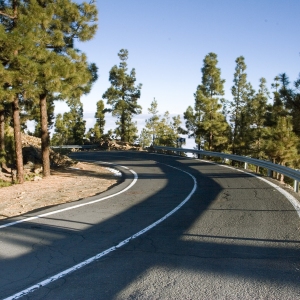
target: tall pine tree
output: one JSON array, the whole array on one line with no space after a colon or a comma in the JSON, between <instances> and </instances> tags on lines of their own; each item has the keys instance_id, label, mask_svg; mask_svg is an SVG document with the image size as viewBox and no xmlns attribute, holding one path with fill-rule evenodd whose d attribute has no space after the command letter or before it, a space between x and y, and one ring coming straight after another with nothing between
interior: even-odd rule
<instances>
[{"instance_id":1,"label":"tall pine tree","mask_svg":"<svg viewBox=\"0 0 300 300\"><path fill-rule=\"evenodd\" d=\"M248 135L249 144L249 148L251 156L258 159L265 159L266 157L264 150L264 142L266 135L266 128L267 108L267 104L269 96L268 90L266 86L266 79L261 77L258 91L255 95L252 100L247 103L247 108L249 123L249 127L247 131Z\"/></svg>"},{"instance_id":2,"label":"tall pine tree","mask_svg":"<svg viewBox=\"0 0 300 300\"><path fill-rule=\"evenodd\" d=\"M136 79L136 73L134 68L128 75L127 61L128 57L128 50L122 48L118 54L121 61L119 66L113 66L109 74L109 80L111 85L103 95L103 99L107 99L107 104L111 105L112 115L117 117L118 119L116 123L117 127L115 131L117 135L121 137L121 141L132 141L136 137L137 129L134 122L132 120L133 116L141 113L142 108L138 103L138 99L140 98L141 84L135 85Z\"/></svg>"},{"instance_id":3,"label":"tall pine tree","mask_svg":"<svg viewBox=\"0 0 300 300\"><path fill-rule=\"evenodd\" d=\"M231 143L232 153L235 154L241 155L246 147L246 140L247 136L245 130L249 129L248 128L247 121L247 114L246 107L248 100L249 95L252 89L250 84L247 81L247 75L245 71L247 67L243 56L240 56L235 60L236 64L233 82L235 82L231 89L233 100L231 101L229 106L230 110L230 120L232 131L232 141Z\"/></svg>"},{"instance_id":4,"label":"tall pine tree","mask_svg":"<svg viewBox=\"0 0 300 300\"><path fill-rule=\"evenodd\" d=\"M8 59L6 70L12 71L19 67L18 72L23 71L31 72L31 77L21 82L13 82L12 88L22 87L21 91L16 91L12 102L15 128L18 127L19 99L28 97L34 87L36 95L32 97L38 99L40 107L43 166L43 175L47 177L50 173L49 152L49 138L47 122L47 98L52 95L59 94L69 97L74 97L71 85L81 86L77 91L83 92L85 86L90 80L91 75L84 55L79 55L77 50L72 50L75 38L81 41L85 41L91 39L95 33L97 27L94 23L97 19L97 12L95 3L84 3L80 4L67 0L50 1L46 2L42 1L17 1L13 0L9 2L1 2L0 15L6 30L0 30L0 38L7 42L2 48L14 58L20 58L22 69L16 64L14 59ZM21 149L18 143L20 138L16 138L16 150L18 154ZM17 168L21 170L20 160L17 154ZM21 76L13 76L20 81ZM29 63L25 69L26 58ZM17 137L20 131L16 130ZM71 95L67 93L68 89Z\"/></svg>"},{"instance_id":5,"label":"tall pine tree","mask_svg":"<svg viewBox=\"0 0 300 300\"><path fill-rule=\"evenodd\" d=\"M97 109L95 114L96 122L94 127L95 137L95 138L98 142L103 135L104 133L105 122L106 124L105 117L105 113L106 111L105 106L103 100L99 100L96 105L97 105Z\"/></svg>"},{"instance_id":6,"label":"tall pine tree","mask_svg":"<svg viewBox=\"0 0 300 300\"><path fill-rule=\"evenodd\" d=\"M69 100L68 104L70 108L70 111L63 114L64 115L58 114L55 123L55 132L53 136L51 141L53 145L82 145L84 141L85 127L85 120L83 120L83 106L79 99L74 98Z\"/></svg>"},{"instance_id":7,"label":"tall pine tree","mask_svg":"<svg viewBox=\"0 0 300 300\"><path fill-rule=\"evenodd\" d=\"M155 140L157 136L158 125L160 116L158 114L158 108L157 110L158 104L157 102L154 97L154 99L151 103L150 108L148 108L148 113L152 115L151 116L150 118L146 120L145 130L146 129L151 137L150 140L152 141L152 145L156 144L155 143ZM145 135L145 131L143 133L143 135Z\"/></svg>"},{"instance_id":8,"label":"tall pine tree","mask_svg":"<svg viewBox=\"0 0 300 300\"><path fill-rule=\"evenodd\" d=\"M197 88L195 95L195 105L194 124L197 126L195 132L198 137L198 144L200 141L200 137L202 137L204 141L204 149L211 151L222 151L227 148L228 136L228 125L224 116L221 112L222 105L220 96L224 96L224 84L225 80L221 78L221 74L220 69L216 67L218 62L216 53L208 53L203 60L202 75L202 83ZM193 121L191 117L189 121Z\"/></svg>"},{"instance_id":9,"label":"tall pine tree","mask_svg":"<svg viewBox=\"0 0 300 300\"><path fill-rule=\"evenodd\" d=\"M0 60L2 68L1 72L5 83L0 84L1 93L1 101L6 101L6 103L11 103L15 145L16 158L17 180L18 183L23 183L23 163L21 137L20 112L22 108L22 102L32 95L33 91L36 90L33 83L37 73L37 67L35 63L31 58L31 54L35 52L36 46L34 42L35 37L35 33L32 26L34 26L34 19L37 15L29 11L29 4L21 1L12 0L7 2L1 1L0 6Z\"/></svg>"}]
</instances>

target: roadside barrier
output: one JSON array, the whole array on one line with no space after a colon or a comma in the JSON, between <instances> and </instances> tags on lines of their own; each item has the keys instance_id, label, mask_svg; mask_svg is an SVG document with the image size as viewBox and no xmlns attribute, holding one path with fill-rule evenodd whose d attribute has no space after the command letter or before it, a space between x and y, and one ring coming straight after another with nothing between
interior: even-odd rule
<instances>
[{"instance_id":1,"label":"roadside barrier","mask_svg":"<svg viewBox=\"0 0 300 300\"><path fill-rule=\"evenodd\" d=\"M272 171L282 174L290 178L294 179L294 191L298 193L299 189L300 173L299 171L291 168L275 164L269 161L251 158L249 157L241 156L230 154L219 152L214 152L202 150L190 149L179 148L169 147L157 146L153 146L153 149L158 150L173 151L179 153L179 152L192 153L198 154L201 156L206 156L217 157L222 158L224 162L226 158L227 159L235 161L244 162L244 168L247 169L249 163L250 164L261 167L267 169L268 176L271 177Z\"/></svg>"}]
</instances>

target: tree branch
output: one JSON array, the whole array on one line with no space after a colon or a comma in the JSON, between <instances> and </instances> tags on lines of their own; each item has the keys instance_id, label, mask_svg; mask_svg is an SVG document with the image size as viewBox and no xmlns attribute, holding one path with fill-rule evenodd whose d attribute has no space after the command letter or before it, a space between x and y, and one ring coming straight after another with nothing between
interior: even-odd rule
<instances>
[{"instance_id":1,"label":"tree branch","mask_svg":"<svg viewBox=\"0 0 300 300\"><path fill-rule=\"evenodd\" d=\"M16 15L12 16L7 14L2 11L0 11L0 15L7 17L11 19L15 19L18 17Z\"/></svg>"}]
</instances>

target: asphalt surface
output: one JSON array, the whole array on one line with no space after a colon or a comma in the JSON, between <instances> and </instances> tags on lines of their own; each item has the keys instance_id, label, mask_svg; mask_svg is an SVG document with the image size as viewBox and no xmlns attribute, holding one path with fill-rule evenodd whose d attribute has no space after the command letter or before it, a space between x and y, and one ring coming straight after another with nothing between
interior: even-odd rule
<instances>
[{"instance_id":1,"label":"asphalt surface","mask_svg":"<svg viewBox=\"0 0 300 300\"><path fill-rule=\"evenodd\" d=\"M24 296L20 299L300 299L300 218L288 200L273 187L253 176L203 161L151 154L127 152L84 152L72 155L80 160L113 162L128 168L115 167L122 171L124 180L120 185L100 195L77 202L30 213L25 216L0 222L0 226L10 222L85 203L120 192L131 184L135 178L132 169L138 176L136 183L123 193L99 202L67 210L0 229L0 299L8 298L23 290ZM98 254L102 257L49 283L56 275ZM142 230L163 217L184 201L188 201L166 219L142 234ZM35 290L30 292L30 287L37 284ZM48 281L45 286L38 286L43 281ZM117 249L113 247L124 241ZM132 238L138 231L140 236Z\"/></svg>"}]
</instances>

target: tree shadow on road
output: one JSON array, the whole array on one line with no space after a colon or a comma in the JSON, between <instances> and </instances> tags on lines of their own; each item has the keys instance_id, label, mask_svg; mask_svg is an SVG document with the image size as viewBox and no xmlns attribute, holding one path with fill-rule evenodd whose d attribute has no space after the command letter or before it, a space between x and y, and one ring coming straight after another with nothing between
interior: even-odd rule
<instances>
[{"instance_id":1,"label":"tree shadow on road","mask_svg":"<svg viewBox=\"0 0 300 300\"><path fill-rule=\"evenodd\" d=\"M185 173L167 166L169 164L184 170L196 177L198 188L195 193L187 203L170 217L149 231L102 258L32 293L32 299L152 299L150 294L148 298L143 294L143 290L153 292L155 299L159 293L158 289L165 290L162 298L172 298L172 287L168 289L164 285L168 275L176 291L176 280L179 287L188 288L187 282L179 282L180 278L188 279L185 274L191 274L191 280L210 289L214 289L214 283L210 281L210 288L205 279L214 277L225 281L229 278L236 280L266 283L276 286L287 286L299 292L299 272L295 266L300 267L299 231L290 233L291 228L298 228L296 213L280 200L280 204L286 210L274 209L275 217L279 227L284 227L281 232L272 229L273 223L264 233L261 227L264 221L249 228L251 222L267 217L269 204L263 209L256 205L265 200L258 198L251 204L232 195L224 194L224 187L219 184L216 178L208 175L216 172L216 165L183 163L181 159L152 156L147 157L160 163L144 162L145 156L137 154L138 160L119 160L122 164L135 169L139 175L139 181L131 190L109 200L83 207L69 214L61 214L7 228L1 236L1 241L9 245L4 249L9 255L2 253L1 258L4 263L4 268L0 269L1 297L8 296L93 256L117 244L161 218L179 204L192 189L194 184L192 178ZM218 178L227 178L233 186L237 180L236 174L230 175L227 170ZM190 287L191 298L195 291ZM227 212L226 219L222 217ZM157 290L152 286L156 284Z\"/></svg>"}]
</instances>

